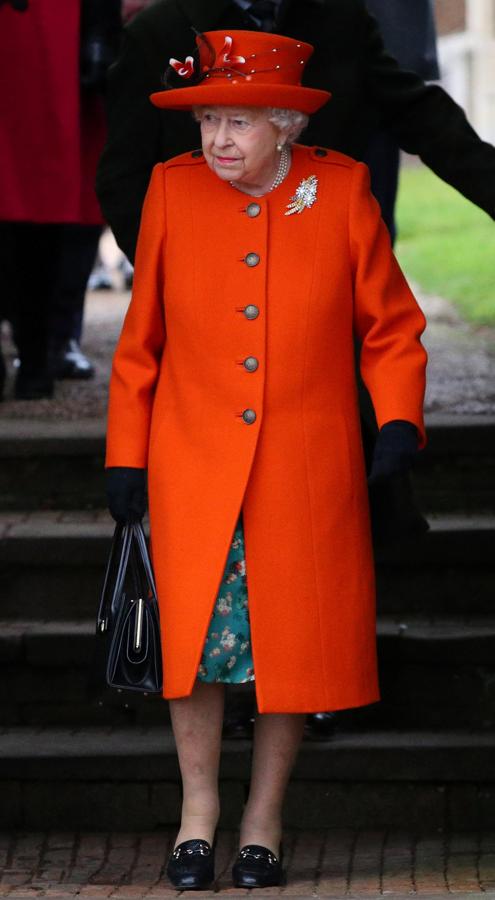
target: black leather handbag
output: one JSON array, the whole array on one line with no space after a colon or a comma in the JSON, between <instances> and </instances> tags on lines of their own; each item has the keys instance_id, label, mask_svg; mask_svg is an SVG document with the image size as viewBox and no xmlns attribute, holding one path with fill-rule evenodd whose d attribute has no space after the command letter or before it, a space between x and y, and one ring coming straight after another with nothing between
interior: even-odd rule
<instances>
[{"instance_id":1,"label":"black leather handbag","mask_svg":"<svg viewBox=\"0 0 495 900\"><path fill-rule=\"evenodd\" d=\"M159 614L154 578L145 537L141 523L130 523L116 526L106 571L96 624L98 651L96 655L99 660L94 674L104 685L121 693L130 692L148 695L162 694L162 665Z\"/></svg>"}]
</instances>

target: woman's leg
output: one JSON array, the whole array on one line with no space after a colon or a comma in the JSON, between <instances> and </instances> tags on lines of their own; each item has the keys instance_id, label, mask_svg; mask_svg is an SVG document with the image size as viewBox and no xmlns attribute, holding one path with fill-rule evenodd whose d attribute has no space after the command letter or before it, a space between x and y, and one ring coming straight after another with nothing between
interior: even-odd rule
<instances>
[{"instance_id":1,"label":"woman's leg","mask_svg":"<svg viewBox=\"0 0 495 900\"><path fill-rule=\"evenodd\" d=\"M224 705L224 683L208 683L197 680L190 696L169 701L171 719L178 755L182 779L183 797L181 826L174 845L193 838L201 838L212 843L220 811L218 780Z\"/></svg>"},{"instance_id":2,"label":"woman's leg","mask_svg":"<svg viewBox=\"0 0 495 900\"><path fill-rule=\"evenodd\" d=\"M240 830L240 846L254 843L270 848L278 857L282 832L282 808L286 789L302 738L306 714L258 714L255 720L253 754L250 790L248 800L244 810Z\"/></svg>"}]
</instances>

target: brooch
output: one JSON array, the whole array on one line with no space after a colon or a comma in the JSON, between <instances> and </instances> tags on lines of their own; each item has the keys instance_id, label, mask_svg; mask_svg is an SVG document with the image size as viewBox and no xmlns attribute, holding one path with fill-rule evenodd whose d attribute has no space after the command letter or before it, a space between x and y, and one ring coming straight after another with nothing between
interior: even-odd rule
<instances>
[{"instance_id":1,"label":"brooch","mask_svg":"<svg viewBox=\"0 0 495 900\"><path fill-rule=\"evenodd\" d=\"M309 208L313 205L317 197L317 190L318 180L316 175L311 175L307 178L302 180L298 186L295 193L287 205L286 217L295 213L300 214L306 207Z\"/></svg>"}]
</instances>

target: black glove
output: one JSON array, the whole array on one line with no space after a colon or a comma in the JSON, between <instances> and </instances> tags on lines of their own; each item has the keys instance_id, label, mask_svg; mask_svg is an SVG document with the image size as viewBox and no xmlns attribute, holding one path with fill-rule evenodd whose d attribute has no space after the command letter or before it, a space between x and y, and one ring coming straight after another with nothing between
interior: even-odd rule
<instances>
[{"instance_id":1,"label":"black glove","mask_svg":"<svg viewBox=\"0 0 495 900\"><path fill-rule=\"evenodd\" d=\"M141 521L146 511L146 469L142 468L120 467L108 467L106 471L106 487L108 506L111 515L116 522L123 524L130 522Z\"/></svg>"},{"instance_id":2,"label":"black glove","mask_svg":"<svg viewBox=\"0 0 495 900\"><path fill-rule=\"evenodd\" d=\"M400 472L405 472L410 469L418 450L418 432L416 426L406 420L393 420L382 426L377 437L374 449L371 470L367 484L372 485Z\"/></svg>"}]
</instances>

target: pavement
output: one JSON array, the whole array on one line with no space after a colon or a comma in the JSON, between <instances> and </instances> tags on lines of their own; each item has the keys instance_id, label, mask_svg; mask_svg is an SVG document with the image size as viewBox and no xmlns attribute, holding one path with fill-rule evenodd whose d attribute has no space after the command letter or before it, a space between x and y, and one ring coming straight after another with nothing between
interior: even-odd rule
<instances>
[{"instance_id":1,"label":"pavement","mask_svg":"<svg viewBox=\"0 0 495 900\"><path fill-rule=\"evenodd\" d=\"M442 298L426 295L416 290L416 295L424 311L428 321L424 342L429 354L428 379L425 407L426 413L444 413L450 416L495 414L495 327L477 326L462 321L453 304ZM81 419L103 420L106 412L108 382L112 355L129 301L130 294L117 284L114 290L88 293L86 304L85 329L83 348L96 366L95 378L87 382L58 382L54 400L16 402L11 399L14 373L12 362L15 352L5 327L2 341L10 372L6 392L6 399L1 408L2 420L55 421L77 422Z\"/></svg>"},{"instance_id":2,"label":"pavement","mask_svg":"<svg viewBox=\"0 0 495 900\"><path fill-rule=\"evenodd\" d=\"M281 887L255 890L253 895L260 900L276 895L289 896L295 899L384 897L394 900L440 898L495 898L495 833L437 832L327 830L291 831L284 834L286 861L286 883ZM162 872L176 835L176 829L149 833L22 833L0 836L0 898L18 898L110 898L114 900L153 900L178 895ZM195 892L193 896L239 897L253 892L231 887L230 869L238 847L236 831L219 831L216 853L216 881L214 890Z\"/></svg>"}]
</instances>

